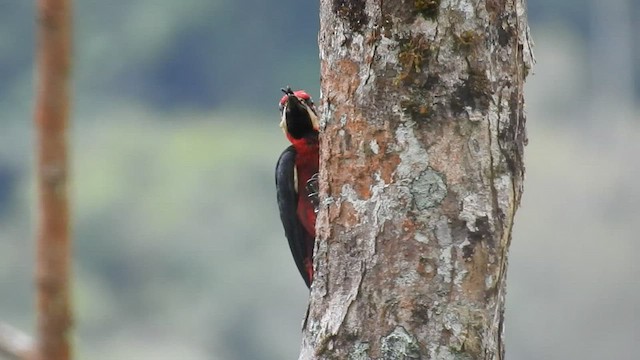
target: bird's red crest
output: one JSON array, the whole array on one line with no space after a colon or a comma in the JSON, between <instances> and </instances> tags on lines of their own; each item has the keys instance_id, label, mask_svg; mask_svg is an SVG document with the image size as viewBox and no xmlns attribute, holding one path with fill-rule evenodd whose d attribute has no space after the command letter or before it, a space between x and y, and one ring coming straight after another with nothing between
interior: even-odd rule
<instances>
[{"instance_id":1,"label":"bird's red crest","mask_svg":"<svg viewBox=\"0 0 640 360\"><path fill-rule=\"evenodd\" d=\"M308 100L311 98L309 94L308 94L303 90L298 90L293 92L296 97L303 100ZM284 95L281 99L279 103L280 105L284 105L286 103L288 95Z\"/></svg>"}]
</instances>

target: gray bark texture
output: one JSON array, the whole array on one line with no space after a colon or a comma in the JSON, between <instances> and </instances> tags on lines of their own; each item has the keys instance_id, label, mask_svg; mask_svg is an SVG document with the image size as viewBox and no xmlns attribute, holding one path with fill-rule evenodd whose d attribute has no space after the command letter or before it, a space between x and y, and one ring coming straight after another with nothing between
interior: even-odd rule
<instances>
[{"instance_id":1,"label":"gray bark texture","mask_svg":"<svg viewBox=\"0 0 640 360\"><path fill-rule=\"evenodd\" d=\"M524 0L320 0L321 112L321 205L317 222L318 235L314 258L315 274L299 359L504 359L503 321L508 248L516 210L522 193L524 171L523 148L526 143L523 84L533 61Z\"/></svg>"}]
</instances>

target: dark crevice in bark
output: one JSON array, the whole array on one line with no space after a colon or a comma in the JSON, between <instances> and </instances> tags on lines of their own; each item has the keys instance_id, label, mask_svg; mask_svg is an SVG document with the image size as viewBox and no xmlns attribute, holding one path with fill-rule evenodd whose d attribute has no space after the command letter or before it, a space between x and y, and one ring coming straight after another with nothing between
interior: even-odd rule
<instances>
[{"instance_id":1,"label":"dark crevice in bark","mask_svg":"<svg viewBox=\"0 0 640 360\"><path fill-rule=\"evenodd\" d=\"M351 31L358 33L362 31L363 26L368 25L368 17L365 11L366 1L364 0L333 0L333 12L348 21Z\"/></svg>"}]
</instances>

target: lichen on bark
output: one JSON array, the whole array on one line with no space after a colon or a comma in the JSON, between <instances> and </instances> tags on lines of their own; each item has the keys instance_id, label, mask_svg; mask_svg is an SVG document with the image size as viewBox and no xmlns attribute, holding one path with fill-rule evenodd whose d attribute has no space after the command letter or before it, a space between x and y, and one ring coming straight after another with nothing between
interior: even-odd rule
<instances>
[{"instance_id":1,"label":"lichen on bark","mask_svg":"<svg viewBox=\"0 0 640 360\"><path fill-rule=\"evenodd\" d=\"M320 189L322 200L317 222L317 238L314 261L315 273L300 359L502 359L504 351L502 337L507 254L515 212L522 192L525 112L522 93L524 79L533 62L523 0L367 1L352 2L321 0L320 46L322 93L320 108L322 113Z\"/></svg>"}]
</instances>

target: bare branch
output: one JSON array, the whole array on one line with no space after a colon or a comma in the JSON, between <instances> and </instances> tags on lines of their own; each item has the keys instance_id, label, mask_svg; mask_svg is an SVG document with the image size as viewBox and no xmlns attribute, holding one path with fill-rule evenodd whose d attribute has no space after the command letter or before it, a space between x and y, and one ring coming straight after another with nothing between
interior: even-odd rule
<instances>
[{"instance_id":1,"label":"bare branch","mask_svg":"<svg viewBox=\"0 0 640 360\"><path fill-rule=\"evenodd\" d=\"M34 341L29 335L5 323L0 323L0 355L18 360L23 360L32 359L34 347Z\"/></svg>"}]
</instances>

